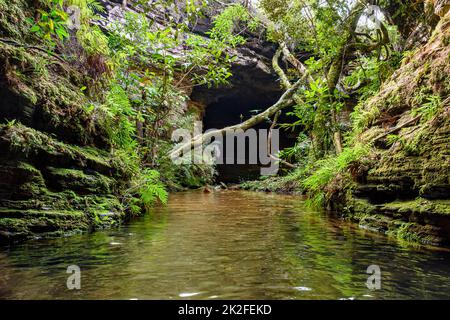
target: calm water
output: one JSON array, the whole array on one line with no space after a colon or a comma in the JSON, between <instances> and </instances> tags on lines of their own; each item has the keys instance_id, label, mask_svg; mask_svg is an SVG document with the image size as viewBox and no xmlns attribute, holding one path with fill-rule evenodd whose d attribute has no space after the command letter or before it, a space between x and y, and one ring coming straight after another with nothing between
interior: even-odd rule
<instances>
[{"instance_id":1,"label":"calm water","mask_svg":"<svg viewBox=\"0 0 450 320\"><path fill-rule=\"evenodd\" d=\"M155 209L148 215L118 229L51 240L31 241L13 248L0 248L0 298L63 299L297 299L349 299L450 298L450 252L407 247L385 237L362 230L307 209L301 200L295 197L238 191L224 191L211 194L188 192L171 195L168 206ZM366 288L367 267L374 264L379 265L382 273L382 289L375 292ZM81 290L69 291L66 287L68 265L79 265L81 269Z\"/></svg>"}]
</instances>

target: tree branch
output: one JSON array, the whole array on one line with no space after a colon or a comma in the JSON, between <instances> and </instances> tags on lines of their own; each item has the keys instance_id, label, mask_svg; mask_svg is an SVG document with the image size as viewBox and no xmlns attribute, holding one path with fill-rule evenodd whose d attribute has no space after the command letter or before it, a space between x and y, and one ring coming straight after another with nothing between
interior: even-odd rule
<instances>
[{"instance_id":1,"label":"tree branch","mask_svg":"<svg viewBox=\"0 0 450 320\"><path fill-rule=\"evenodd\" d=\"M169 154L171 158L179 156L182 151L187 148L191 149L202 145L211 138L217 135L222 134L228 131L242 130L246 130L258 124L271 117L276 113L281 110L289 106L291 106L295 103L294 96L303 81L303 77L296 82L286 91L284 93L277 102L270 107L264 111L258 114L239 124L223 128L223 129L214 130L207 133L201 134L194 137L188 142L184 144L179 146L175 146L173 150Z\"/></svg>"},{"instance_id":2,"label":"tree branch","mask_svg":"<svg viewBox=\"0 0 450 320\"><path fill-rule=\"evenodd\" d=\"M272 66L274 70L280 78L281 83L282 85L285 89L289 89L291 86L291 84L288 78L285 73L280 66L279 67L278 61L281 55L282 51L281 47L279 47L274 55L272 59Z\"/></svg>"},{"instance_id":3,"label":"tree branch","mask_svg":"<svg viewBox=\"0 0 450 320\"><path fill-rule=\"evenodd\" d=\"M309 82L313 82L314 80L311 75L309 71L304 64L297 59L290 51L287 46L285 42L281 41L282 42L279 42L280 47L282 50L283 54L288 61L296 68L300 75L301 76L306 78Z\"/></svg>"}]
</instances>

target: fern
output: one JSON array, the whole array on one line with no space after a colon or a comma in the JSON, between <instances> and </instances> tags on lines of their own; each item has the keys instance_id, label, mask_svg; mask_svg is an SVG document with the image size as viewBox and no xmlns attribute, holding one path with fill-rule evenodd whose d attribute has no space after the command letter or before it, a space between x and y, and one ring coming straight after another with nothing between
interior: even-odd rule
<instances>
[{"instance_id":1,"label":"fern","mask_svg":"<svg viewBox=\"0 0 450 320\"><path fill-rule=\"evenodd\" d=\"M130 118L134 117L136 113L132 107L125 91L118 85L113 85L106 98L106 107L109 118L107 121L107 127L109 131L109 135L114 146L125 149L133 149L136 145L134 138L136 127L130 120Z\"/></svg>"},{"instance_id":2,"label":"fern","mask_svg":"<svg viewBox=\"0 0 450 320\"><path fill-rule=\"evenodd\" d=\"M325 188L337 175L346 171L350 164L360 161L360 159L369 153L370 147L360 144L350 148L345 148L342 153L336 156L323 159L316 163L317 166L314 172L307 178L303 182L303 187L307 190L310 197L309 204L316 207L323 205L326 200Z\"/></svg>"},{"instance_id":3,"label":"fern","mask_svg":"<svg viewBox=\"0 0 450 320\"><path fill-rule=\"evenodd\" d=\"M414 108L412 113L414 115L412 116L421 115L421 121L424 122L431 120L440 110L442 104L440 96L436 95L433 95L426 98L428 102L427 102L423 104L419 107L415 109Z\"/></svg>"},{"instance_id":4,"label":"fern","mask_svg":"<svg viewBox=\"0 0 450 320\"><path fill-rule=\"evenodd\" d=\"M158 171L149 169L145 169L142 175L141 187L139 188L140 198L143 203L145 207L149 207L155 204L158 199L161 203L166 204L168 200L168 194L164 186L160 180L160 175Z\"/></svg>"},{"instance_id":5,"label":"fern","mask_svg":"<svg viewBox=\"0 0 450 320\"><path fill-rule=\"evenodd\" d=\"M101 30L98 26L82 25L78 31L76 35L78 40L88 55L97 55L95 54L109 56L110 52L108 44L108 38Z\"/></svg>"}]
</instances>

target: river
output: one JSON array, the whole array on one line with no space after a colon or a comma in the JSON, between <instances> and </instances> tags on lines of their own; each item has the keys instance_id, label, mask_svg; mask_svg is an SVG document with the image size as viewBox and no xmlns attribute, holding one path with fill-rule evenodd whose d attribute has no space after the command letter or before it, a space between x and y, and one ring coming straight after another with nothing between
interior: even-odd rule
<instances>
[{"instance_id":1,"label":"river","mask_svg":"<svg viewBox=\"0 0 450 320\"><path fill-rule=\"evenodd\" d=\"M367 299L450 298L450 255L448 251L410 246L331 217L325 213L308 209L299 197L241 191L224 191L206 194L197 190L172 194L168 205L155 208L143 217L137 218L119 228L49 240L33 240L12 247L0 248L0 299ZM70 275L66 272L69 265L78 265L81 271L81 290L67 290L66 281ZM368 278L367 267L377 265L381 270L380 290L370 290L366 284Z\"/></svg>"}]
</instances>

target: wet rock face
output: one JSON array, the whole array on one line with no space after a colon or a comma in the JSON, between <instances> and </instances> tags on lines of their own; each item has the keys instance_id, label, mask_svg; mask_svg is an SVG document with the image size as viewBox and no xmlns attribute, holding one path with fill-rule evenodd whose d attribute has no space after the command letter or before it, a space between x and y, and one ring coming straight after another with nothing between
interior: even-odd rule
<instances>
[{"instance_id":1,"label":"wet rock face","mask_svg":"<svg viewBox=\"0 0 450 320\"><path fill-rule=\"evenodd\" d=\"M386 137L377 142L376 146L377 160L368 172L366 179L367 185L359 188L358 194L372 198L376 201L394 197L410 199L419 196L429 199L444 199L450 197L450 118L448 98L450 94L450 66L449 62L450 48L448 41L450 34L449 13L441 22L428 44L419 50L417 54L406 64L397 71L392 81L384 86L379 95L368 101L367 109L378 114L367 131L363 134L369 141L371 135L375 132L386 132L404 124L410 124L391 134L395 139L394 143L389 144ZM432 110L437 114L428 118L424 112Z\"/></svg>"},{"instance_id":2,"label":"wet rock face","mask_svg":"<svg viewBox=\"0 0 450 320\"><path fill-rule=\"evenodd\" d=\"M124 181L124 172L110 160L114 159L109 152L92 147L83 147L64 143L42 132L20 124L0 124L0 148L5 151L0 157L0 243L9 243L34 237L58 236L65 233L78 232L117 224L125 218L124 209L114 191L121 188L119 181Z\"/></svg>"},{"instance_id":3,"label":"wet rock face","mask_svg":"<svg viewBox=\"0 0 450 320\"><path fill-rule=\"evenodd\" d=\"M49 56L44 52L28 50L0 41L0 244L9 243L36 237L56 236L115 225L126 218L125 209L117 196L123 191L130 179L121 158L111 153L104 125L98 119L94 119L85 111L86 99L79 89L83 84L78 69L69 63L49 62ZM15 24L16 15L25 20L24 13L31 9L25 0L12 0L0 23L0 38L23 39L29 28L20 29L21 24Z\"/></svg>"},{"instance_id":4,"label":"wet rock face","mask_svg":"<svg viewBox=\"0 0 450 320\"><path fill-rule=\"evenodd\" d=\"M391 131L390 142L387 136L375 142L371 163L352 191L344 200L345 206L337 206L347 216L363 225L406 239L432 244L450 246L450 55L450 13L446 12L427 44L419 49L393 76L391 80L382 87L379 94L367 101L364 111L373 116L368 126L361 135L362 141L372 141L375 137Z\"/></svg>"}]
</instances>

